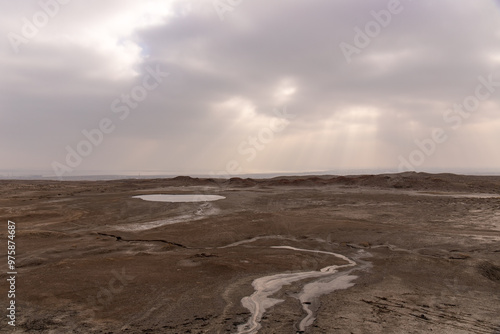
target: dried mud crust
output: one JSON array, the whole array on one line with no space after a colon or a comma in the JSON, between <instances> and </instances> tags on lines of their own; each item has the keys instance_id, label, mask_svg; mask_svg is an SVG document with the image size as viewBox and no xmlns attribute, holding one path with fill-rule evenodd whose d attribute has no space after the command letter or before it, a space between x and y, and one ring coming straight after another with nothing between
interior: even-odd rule
<instances>
[{"instance_id":1,"label":"dried mud crust","mask_svg":"<svg viewBox=\"0 0 500 334\"><path fill-rule=\"evenodd\" d=\"M370 269L351 273L358 276L353 287L321 296L315 303L316 319L305 333L500 333L500 198L500 178L443 174L403 173L394 175L285 177L263 180L233 178L229 180L188 178L83 182L29 181L0 181L0 216L2 221L13 220L17 225L18 277L16 299L18 314L16 333L233 333L250 318L250 312L241 305L241 298L253 294L252 280L275 274L317 270L337 263L325 251L353 258L361 251L369 254ZM307 280L283 287L274 297L284 300L266 311L261 320L259 333L295 333L304 313L297 297ZM225 200L210 203L214 210L204 216L203 203L159 203L142 201L131 196L156 193L175 194L210 194L226 196ZM169 219L178 222L142 230L120 228ZM6 274L0 274L0 289L6 291ZM291 248L322 251L316 253L294 252ZM9 333L13 330L1 325L0 332ZM289 249L273 249L272 246L289 246ZM197 219L177 219L192 215Z\"/></svg>"}]
</instances>

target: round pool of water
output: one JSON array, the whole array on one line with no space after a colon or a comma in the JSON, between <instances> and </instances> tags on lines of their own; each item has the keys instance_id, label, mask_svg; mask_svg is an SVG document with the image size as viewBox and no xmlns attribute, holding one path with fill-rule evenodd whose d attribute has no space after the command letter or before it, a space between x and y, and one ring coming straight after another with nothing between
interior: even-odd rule
<instances>
[{"instance_id":1,"label":"round pool of water","mask_svg":"<svg viewBox=\"0 0 500 334\"><path fill-rule=\"evenodd\" d=\"M169 202L173 203L178 202L200 202L215 201L220 200L226 198L224 196L214 195L192 194L185 194L181 195L177 194L153 194L151 195L145 195L133 196L133 198L139 198L143 200L149 201L164 202Z\"/></svg>"}]
</instances>

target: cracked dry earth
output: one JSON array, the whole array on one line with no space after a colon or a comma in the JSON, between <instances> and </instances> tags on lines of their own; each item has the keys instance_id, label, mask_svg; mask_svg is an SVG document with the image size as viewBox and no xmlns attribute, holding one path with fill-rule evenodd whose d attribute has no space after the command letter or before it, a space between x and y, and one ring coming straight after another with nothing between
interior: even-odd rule
<instances>
[{"instance_id":1,"label":"cracked dry earth","mask_svg":"<svg viewBox=\"0 0 500 334\"><path fill-rule=\"evenodd\" d=\"M404 173L383 175L342 177L285 177L263 180L242 179L220 180L179 177L172 179L102 181L0 181L1 248L6 249L7 219L17 222L17 326L12 330L3 318L0 332L11 333L349 333L473 333L500 334L500 177L478 177L443 174ZM223 200L201 203L148 202L132 197L146 194L208 194L225 196ZM6 308L6 262L0 266L2 305Z\"/></svg>"}]
</instances>

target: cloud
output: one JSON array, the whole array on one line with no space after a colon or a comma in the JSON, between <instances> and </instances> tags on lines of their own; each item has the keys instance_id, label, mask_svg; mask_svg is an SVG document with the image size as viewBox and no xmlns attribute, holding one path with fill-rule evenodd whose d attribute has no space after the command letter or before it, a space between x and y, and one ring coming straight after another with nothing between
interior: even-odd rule
<instances>
[{"instance_id":1,"label":"cloud","mask_svg":"<svg viewBox=\"0 0 500 334\"><path fill-rule=\"evenodd\" d=\"M270 3L243 1L225 13L222 21L211 1L105 1L72 1L63 5L35 37L20 46L16 55L6 36L22 31L23 17L30 19L42 7L33 0L14 5L2 0L0 5L7 15L0 27L5 39L0 45L2 102L0 114L0 147L5 158L0 168L50 169L53 161L64 162L67 145L74 146L83 139L81 130L94 128L104 116L113 119L117 128L76 169L123 170L151 170L205 172L223 170L229 160L237 160L245 172L296 171L344 168L397 168L400 156L408 156L415 148L415 141L429 137L435 128L445 128L450 138L417 168L500 168L500 158L490 143L498 131L499 92L495 91L455 132L443 118L445 111L474 92L480 76L496 75L500 61L500 9L494 1L463 2L458 5L451 1L400 1L401 11L348 63L339 45L343 42L355 45L356 27L364 30L368 22L375 20L373 14L387 9L391 1L351 2L281 0ZM169 72L168 77L137 106L126 120L120 121L111 109L112 102L143 82L147 66ZM274 116L274 110L285 107L296 116L286 129L277 134L251 162L237 151L240 144L266 127Z\"/></svg>"}]
</instances>

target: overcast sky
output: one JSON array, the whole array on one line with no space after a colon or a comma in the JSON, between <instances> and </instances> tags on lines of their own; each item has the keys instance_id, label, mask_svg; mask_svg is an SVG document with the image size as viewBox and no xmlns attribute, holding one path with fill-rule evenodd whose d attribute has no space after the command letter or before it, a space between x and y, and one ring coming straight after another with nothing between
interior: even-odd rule
<instances>
[{"instance_id":1,"label":"overcast sky","mask_svg":"<svg viewBox=\"0 0 500 334\"><path fill-rule=\"evenodd\" d=\"M415 169L500 168L500 2L491 0L354 1L350 0L249 0L187 1L68 0L14 1L0 0L0 27L3 38L0 47L0 169L38 169L66 175L84 170L127 171L155 171L191 173L217 173L294 172L339 169Z\"/></svg>"}]
</instances>

